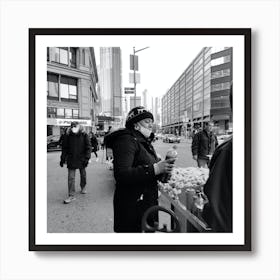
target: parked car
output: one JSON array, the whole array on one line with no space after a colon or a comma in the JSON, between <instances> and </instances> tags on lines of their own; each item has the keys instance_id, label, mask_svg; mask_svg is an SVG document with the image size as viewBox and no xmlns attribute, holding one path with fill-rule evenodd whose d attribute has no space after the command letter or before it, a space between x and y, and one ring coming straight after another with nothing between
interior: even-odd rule
<instances>
[{"instance_id":1,"label":"parked car","mask_svg":"<svg viewBox=\"0 0 280 280\"><path fill-rule=\"evenodd\" d=\"M49 135L51 136L47 136L47 151L57 150L61 150L61 146L59 142L60 136L61 135Z\"/></svg>"},{"instance_id":2,"label":"parked car","mask_svg":"<svg viewBox=\"0 0 280 280\"><path fill-rule=\"evenodd\" d=\"M177 136L172 134L167 134L163 136L163 142L168 143L180 143L180 139L181 141L180 137Z\"/></svg>"},{"instance_id":3,"label":"parked car","mask_svg":"<svg viewBox=\"0 0 280 280\"><path fill-rule=\"evenodd\" d=\"M159 139L163 139L164 135L163 137L163 134L159 133L155 133L157 134L155 135L157 140Z\"/></svg>"}]
</instances>

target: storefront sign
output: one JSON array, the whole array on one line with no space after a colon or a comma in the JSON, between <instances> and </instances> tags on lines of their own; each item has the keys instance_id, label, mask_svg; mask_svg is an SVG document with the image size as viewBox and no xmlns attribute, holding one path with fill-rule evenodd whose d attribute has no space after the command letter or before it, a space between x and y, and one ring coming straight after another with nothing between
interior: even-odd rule
<instances>
[{"instance_id":1,"label":"storefront sign","mask_svg":"<svg viewBox=\"0 0 280 280\"><path fill-rule=\"evenodd\" d=\"M81 119L62 119L48 118L47 121L47 125L62 126L70 126L71 124L71 122L75 121L84 126L92 126L92 122L91 120Z\"/></svg>"}]
</instances>

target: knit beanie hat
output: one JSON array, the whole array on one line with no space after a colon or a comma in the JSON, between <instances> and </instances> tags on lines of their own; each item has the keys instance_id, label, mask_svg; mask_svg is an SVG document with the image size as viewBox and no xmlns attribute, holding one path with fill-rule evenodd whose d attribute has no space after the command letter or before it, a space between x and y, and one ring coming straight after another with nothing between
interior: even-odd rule
<instances>
[{"instance_id":1,"label":"knit beanie hat","mask_svg":"<svg viewBox=\"0 0 280 280\"><path fill-rule=\"evenodd\" d=\"M147 110L142 106L138 106L130 110L126 119L126 122L125 127L128 128L132 128L134 124L144 119L149 118L153 120L154 120L152 113Z\"/></svg>"}]
</instances>

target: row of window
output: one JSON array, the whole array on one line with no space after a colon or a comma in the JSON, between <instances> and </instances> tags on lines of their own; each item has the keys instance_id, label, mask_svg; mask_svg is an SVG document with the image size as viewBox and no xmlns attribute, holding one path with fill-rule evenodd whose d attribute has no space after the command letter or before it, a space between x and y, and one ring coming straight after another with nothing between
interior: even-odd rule
<instances>
[{"instance_id":1,"label":"row of window","mask_svg":"<svg viewBox=\"0 0 280 280\"><path fill-rule=\"evenodd\" d=\"M51 73L47 73L47 96L52 98L57 99L61 98L63 100L74 101L78 101L77 83L77 79L70 77L68 77Z\"/></svg>"},{"instance_id":2,"label":"row of window","mask_svg":"<svg viewBox=\"0 0 280 280\"><path fill-rule=\"evenodd\" d=\"M229 107L229 100L227 96L223 97L222 97L215 99L211 100L211 107L212 109L225 108ZM201 111L202 103L202 101L200 101L193 104L193 112L197 112ZM210 98L208 98L204 100L203 104L204 108L204 112L206 112L210 110ZM171 113L171 115L174 115L174 111L173 111L169 113Z\"/></svg>"},{"instance_id":3,"label":"row of window","mask_svg":"<svg viewBox=\"0 0 280 280\"><path fill-rule=\"evenodd\" d=\"M217 71L211 73L211 79L214 79L227 76L230 76L230 69L225 69Z\"/></svg>"},{"instance_id":4,"label":"row of window","mask_svg":"<svg viewBox=\"0 0 280 280\"><path fill-rule=\"evenodd\" d=\"M52 107L48 107L47 110L47 117L50 118L79 118L79 111L78 109L60 108Z\"/></svg>"},{"instance_id":5,"label":"row of window","mask_svg":"<svg viewBox=\"0 0 280 280\"><path fill-rule=\"evenodd\" d=\"M50 47L52 48L47 48L47 60L50 61L65 65L75 68L77 67L77 63L76 59L77 55L77 50L76 48L68 47Z\"/></svg>"},{"instance_id":6,"label":"row of window","mask_svg":"<svg viewBox=\"0 0 280 280\"><path fill-rule=\"evenodd\" d=\"M181 106L183 104L180 104L180 112L181 111L189 110L190 116L193 108L193 117L198 117L201 113L203 107L204 115L208 113L210 109L214 109L227 108L229 107L229 100L228 96L222 96L215 98L211 99L209 94L206 97L205 95L203 100L200 100L196 98L193 100L190 99L189 102L186 102L186 106ZM178 115L178 106L174 106L177 104L172 104L173 106L170 106L174 109L170 109L172 108L166 106L167 104L163 107L163 115L167 118L169 119ZM192 102L194 102L193 104L192 106Z\"/></svg>"},{"instance_id":7,"label":"row of window","mask_svg":"<svg viewBox=\"0 0 280 280\"><path fill-rule=\"evenodd\" d=\"M223 90L230 89L230 82L224 82L226 83L222 83L211 85L211 92L213 92Z\"/></svg>"},{"instance_id":8,"label":"row of window","mask_svg":"<svg viewBox=\"0 0 280 280\"><path fill-rule=\"evenodd\" d=\"M230 62L231 58L231 56L229 55L227 56L225 56L214 59L211 60L211 66L215 66L229 62Z\"/></svg>"},{"instance_id":9,"label":"row of window","mask_svg":"<svg viewBox=\"0 0 280 280\"><path fill-rule=\"evenodd\" d=\"M211 102L211 107L212 109L229 108L230 106L229 100L228 96L221 96L220 98L212 99Z\"/></svg>"},{"instance_id":10,"label":"row of window","mask_svg":"<svg viewBox=\"0 0 280 280\"><path fill-rule=\"evenodd\" d=\"M48 47L47 50L47 61L49 61L57 63L74 68L78 67L77 66L77 48L69 47ZM81 60L80 62L82 65L86 65L86 51L83 47L81 50Z\"/></svg>"},{"instance_id":11,"label":"row of window","mask_svg":"<svg viewBox=\"0 0 280 280\"><path fill-rule=\"evenodd\" d=\"M207 75L204 76L204 87L208 87L210 84L210 78L213 79L230 75L230 69L223 69L225 70L216 71L210 74L210 71L207 71ZM194 75L194 86L192 80L189 81L186 85L185 91L187 92L189 90L193 87L193 89L194 91L202 86L202 79L203 69L200 69L202 70L198 72L197 75ZM175 96L178 91L179 90L175 90ZM174 90L174 86L173 88L170 90ZM216 89L219 90L221 89ZM199 79L196 79L197 78Z\"/></svg>"},{"instance_id":12,"label":"row of window","mask_svg":"<svg viewBox=\"0 0 280 280\"><path fill-rule=\"evenodd\" d=\"M175 94L171 94L168 99L171 100L180 98L179 97L180 94L181 98L185 98L186 95L188 97L195 96L197 92L199 92L202 90L203 82L202 80L198 80L198 82L193 85L194 86L190 85L185 89L185 92L180 92L175 92ZM217 91L227 89L231 88L230 87L230 83L228 82L225 83L217 84L211 86L211 91ZM206 93L210 93L210 80L206 82L204 80L204 96L205 94ZM221 71L216 71L219 72Z\"/></svg>"}]
</instances>

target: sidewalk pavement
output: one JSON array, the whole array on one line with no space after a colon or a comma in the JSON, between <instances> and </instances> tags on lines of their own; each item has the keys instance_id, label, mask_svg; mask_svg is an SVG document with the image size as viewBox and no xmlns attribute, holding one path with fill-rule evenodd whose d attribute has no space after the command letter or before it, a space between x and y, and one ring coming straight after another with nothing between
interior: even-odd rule
<instances>
[{"instance_id":1,"label":"sidewalk pavement","mask_svg":"<svg viewBox=\"0 0 280 280\"><path fill-rule=\"evenodd\" d=\"M67 174L67 167L61 168L58 165L58 158L61 153L49 153L48 156L48 204L47 214L48 212L47 229L48 232L65 232L88 233L97 232L101 233L106 232L113 232L113 196L115 185L112 171L108 169L104 158L104 163L102 163L102 151L98 151L99 161L95 162L95 155L92 153L92 158L86 170L87 174L87 194L81 194L79 185L80 179L79 171L77 169L75 182L76 190L76 200L68 204L64 204L63 201L67 196Z\"/></svg>"}]
</instances>

